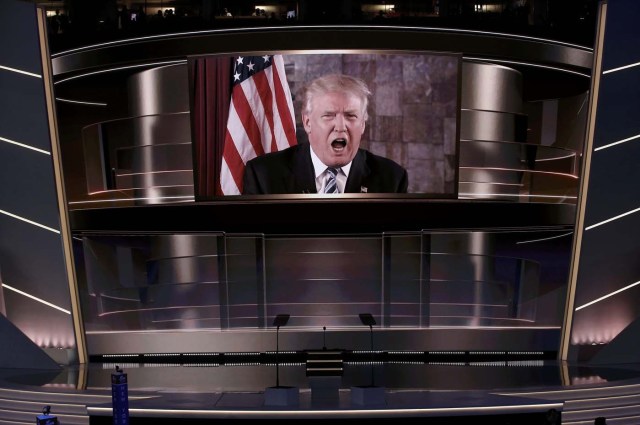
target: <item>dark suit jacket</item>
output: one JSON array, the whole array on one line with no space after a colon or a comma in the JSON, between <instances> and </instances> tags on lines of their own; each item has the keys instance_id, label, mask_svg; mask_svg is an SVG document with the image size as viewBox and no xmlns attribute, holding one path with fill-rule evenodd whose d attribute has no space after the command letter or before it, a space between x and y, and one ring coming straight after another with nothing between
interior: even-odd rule
<instances>
[{"instance_id":1,"label":"dark suit jacket","mask_svg":"<svg viewBox=\"0 0 640 425\"><path fill-rule=\"evenodd\" d=\"M284 150L263 155L248 161L244 173L243 194L290 194L317 193L314 170L308 142L290 147ZM352 162L344 193L407 193L408 177L406 170L392 160L375 155L363 149L359 149Z\"/></svg>"}]
</instances>

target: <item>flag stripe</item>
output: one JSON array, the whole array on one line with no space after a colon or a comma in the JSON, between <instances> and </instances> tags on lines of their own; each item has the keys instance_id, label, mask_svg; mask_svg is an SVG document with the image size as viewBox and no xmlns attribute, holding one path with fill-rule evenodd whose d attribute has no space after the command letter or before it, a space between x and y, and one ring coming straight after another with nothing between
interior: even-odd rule
<instances>
[{"instance_id":1,"label":"flag stripe","mask_svg":"<svg viewBox=\"0 0 640 425\"><path fill-rule=\"evenodd\" d=\"M282 127L285 131L286 136L289 146L294 146L297 142L295 136L295 118L293 114L293 109L291 93L287 82L283 63L279 63L272 67L274 75L274 80L277 80L274 84L278 112L282 122ZM284 83L284 89L282 84L282 83ZM281 74L283 78L280 77Z\"/></svg>"},{"instance_id":2,"label":"flag stripe","mask_svg":"<svg viewBox=\"0 0 640 425\"><path fill-rule=\"evenodd\" d=\"M222 182L223 186L223 193L233 193L239 190L242 186L242 173L244 165L241 155L235 147L236 146L230 133L228 131L225 140L225 147L230 147L224 150L223 157L224 162L229 170L229 176L231 177L231 181ZM225 188L230 188L232 192L227 192ZM235 186L235 190L232 189Z\"/></svg>"},{"instance_id":3,"label":"flag stripe","mask_svg":"<svg viewBox=\"0 0 640 425\"><path fill-rule=\"evenodd\" d=\"M266 125L263 142L263 146L267 151L272 152L277 150L276 139L274 131L274 103L271 89L272 85L266 75L270 75L273 67L263 72L255 75L253 79L254 80L261 103L264 109L264 116L266 120Z\"/></svg>"},{"instance_id":4,"label":"flag stripe","mask_svg":"<svg viewBox=\"0 0 640 425\"><path fill-rule=\"evenodd\" d=\"M295 118L289 85L287 83L283 57L280 55L265 56L238 57L235 62L233 86L223 152L223 157L220 175L221 192L226 195L241 193L244 169L246 162L257 156L283 149L296 144L295 129Z\"/></svg>"},{"instance_id":5,"label":"flag stripe","mask_svg":"<svg viewBox=\"0 0 640 425\"><path fill-rule=\"evenodd\" d=\"M247 104L255 121L258 134L258 136L254 135L251 139L253 153L246 157L243 156L245 162L253 158L258 155L262 155L266 152L271 152L268 148L269 144L265 142L265 137L269 137L270 132L267 128L265 133L265 120L264 118L266 113L261 100L258 95L256 86L253 78L245 81L241 84L242 89L247 100Z\"/></svg>"},{"instance_id":6,"label":"flag stripe","mask_svg":"<svg viewBox=\"0 0 640 425\"><path fill-rule=\"evenodd\" d=\"M236 109L231 108L229 112L228 123L229 123L228 128L229 142L228 147L225 139L225 150L229 149L241 158L242 163L240 168L244 167L244 163L255 157L256 153L253 145L249 140L249 136L245 129Z\"/></svg>"},{"instance_id":7,"label":"flag stripe","mask_svg":"<svg viewBox=\"0 0 640 425\"><path fill-rule=\"evenodd\" d=\"M261 137L259 127L256 121L256 117L252 111L251 104L244 92L243 87L237 85L234 89L233 101L237 115L248 137L248 141L252 145L256 155L261 155L265 153L260 142Z\"/></svg>"},{"instance_id":8,"label":"flag stripe","mask_svg":"<svg viewBox=\"0 0 640 425\"><path fill-rule=\"evenodd\" d=\"M273 73L269 73L271 74L267 74L271 86L274 87L274 92L276 92L276 96L273 96L274 115L275 127L274 131L276 135L274 143L272 145L272 150L275 151L289 147L289 143L283 127L283 123L281 117L281 112L278 107L277 90L275 89L283 83L278 79L278 75L276 73L275 78ZM288 86L285 80L285 84ZM293 107L291 104L291 110Z\"/></svg>"},{"instance_id":9,"label":"flag stripe","mask_svg":"<svg viewBox=\"0 0 640 425\"><path fill-rule=\"evenodd\" d=\"M223 158L220 175L221 175L221 193L229 195L232 194L238 194L240 193L231 173L231 170Z\"/></svg>"}]
</instances>

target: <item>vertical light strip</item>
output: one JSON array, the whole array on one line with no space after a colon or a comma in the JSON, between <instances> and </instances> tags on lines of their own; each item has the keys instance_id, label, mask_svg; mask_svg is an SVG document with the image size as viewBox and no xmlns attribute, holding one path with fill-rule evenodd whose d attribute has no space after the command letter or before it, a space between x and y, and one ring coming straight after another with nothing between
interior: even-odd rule
<instances>
[{"instance_id":1,"label":"vertical light strip","mask_svg":"<svg viewBox=\"0 0 640 425\"><path fill-rule=\"evenodd\" d=\"M591 164L592 152L594 140L601 73L607 10L607 2L602 2L599 6L596 41L592 71L587 129L584 151L584 159L580 182L579 199L576 217L572 255L567 292L567 297L564 314L564 322L561 336L560 349L560 360L567 361L569 350L574 311L575 295L579 270L582 241Z\"/></svg>"},{"instance_id":2,"label":"vertical light strip","mask_svg":"<svg viewBox=\"0 0 640 425\"><path fill-rule=\"evenodd\" d=\"M60 232L64 255L70 298L72 317L76 341L76 346L79 363L86 363L87 359L86 347L79 298L72 247L72 241L66 204L66 194L64 188L64 182L61 164L62 164L55 109L55 97L53 91L53 82L47 35L47 25L45 12L41 7L36 8L40 46L40 55L42 66L42 72L48 119L49 132L55 180L60 221Z\"/></svg>"},{"instance_id":3,"label":"vertical light strip","mask_svg":"<svg viewBox=\"0 0 640 425\"><path fill-rule=\"evenodd\" d=\"M87 390L88 366L83 363L80 363L78 369L77 373L78 379L76 385L76 389L81 390Z\"/></svg>"},{"instance_id":4,"label":"vertical light strip","mask_svg":"<svg viewBox=\"0 0 640 425\"><path fill-rule=\"evenodd\" d=\"M563 361L559 363L560 369L561 381L563 386L567 387L571 385L571 380L568 365L566 361Z\"/></svg>"}]
</instances>

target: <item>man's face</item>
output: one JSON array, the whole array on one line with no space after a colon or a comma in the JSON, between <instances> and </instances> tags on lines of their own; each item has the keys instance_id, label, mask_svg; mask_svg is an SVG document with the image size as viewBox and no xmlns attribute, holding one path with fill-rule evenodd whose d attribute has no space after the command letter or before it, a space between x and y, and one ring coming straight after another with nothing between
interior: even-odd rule
<instances>
[{"instance_id":1,"label":"man's face","mask_svg":"<svg viewBox=\"0 0 640 425\"><path fill-rule=\"evenodd\" d=\"M305 130L307 132L310 144L314 152L325 165L336 167L342 167L351 161L357 153L365 126L365 118L361 100L355 96L347 93L331 92L326 94L316 95L311 100L311 109L309 113L303 113L302 117Z\"/></svg>"}]
</instances>

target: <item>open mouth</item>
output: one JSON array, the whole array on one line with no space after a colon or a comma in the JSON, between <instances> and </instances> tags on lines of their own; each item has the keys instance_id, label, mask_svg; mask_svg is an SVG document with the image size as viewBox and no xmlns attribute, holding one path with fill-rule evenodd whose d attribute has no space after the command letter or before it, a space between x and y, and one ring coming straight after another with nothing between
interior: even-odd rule
<instances>
[{"instance_id":1,"label":"open mouth","mask_svg":"<svg viewBox=\"0 0 640 425\"><path fill-rule=\"evenodd\" d=\"M347 144L347 143L346 139L340 138L332 141L331 144L332 149L337 150L341 150L345 148Z\"/></svg>"}]
</instances>

